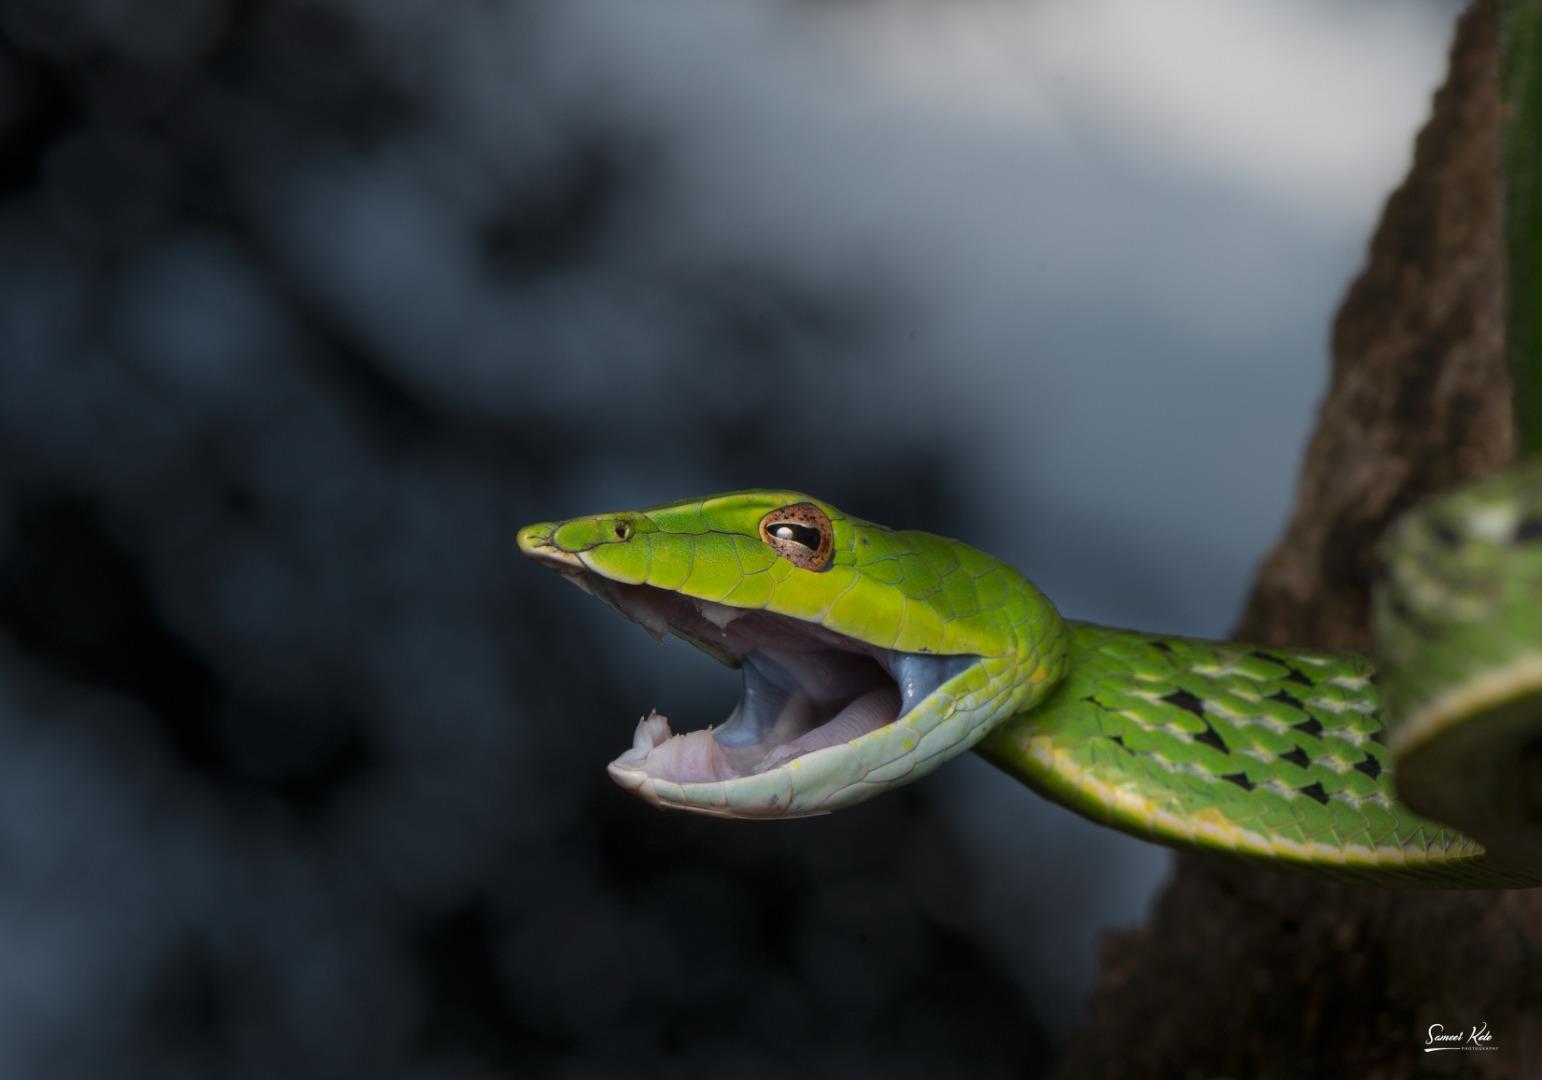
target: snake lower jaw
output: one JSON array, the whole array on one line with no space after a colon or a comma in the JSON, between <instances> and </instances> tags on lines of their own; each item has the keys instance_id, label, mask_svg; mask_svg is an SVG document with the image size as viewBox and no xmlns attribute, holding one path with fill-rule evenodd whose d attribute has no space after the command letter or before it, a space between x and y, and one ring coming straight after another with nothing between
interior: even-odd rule
<instances>
[{"instance_id":1,"label":"snake lower jaw","mask_svg":"<svg viewBox=\"0 0 1542 1080\"><path fill-rule=\"evenodd\" d=\"M897 652L830 631L819 624L755 609L736 608L642 585L630 585L563 566L563 576L644 627L656 640L672 634L742 671L744 692L723 724L678 734L657 710L639 720L631 746L607 767L617 784L654 805L732 817L790 817L825 811L816 805L830 794L820 785L835 784L850 767L853 746L862 743L864 768L891 766L913 748L917 739L909 732L891 731L941 685L980 659L972 655L942 656Z\"/></svg>"},{"instance_id":2,"label":"snake lower jaw","mask_svg":"<svg viewBox=\"0 0 1542 1080\"><path fill-rule=\"evenodd\" d=\"M682 784L732 781L769 772L804 755L852 741L894 722L900 714L901 696L897 686L884 682L842 702L832 715L795 690L786 694L774 723L761 729L746 721L746 702L761 676L747 663L745 668L747 694L722 726L677 734L671 731L668 719L655 710L638 722L632 747L610 764L611 775L629 789L650 779Z\"/></svg>"}]
</instances>

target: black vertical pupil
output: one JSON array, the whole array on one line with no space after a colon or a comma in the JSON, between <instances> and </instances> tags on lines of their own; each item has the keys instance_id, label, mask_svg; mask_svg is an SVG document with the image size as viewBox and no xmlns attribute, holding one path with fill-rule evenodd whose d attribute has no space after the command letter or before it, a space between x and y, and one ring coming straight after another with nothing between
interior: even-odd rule
<instances>
[{"instance_id":1,"label":"black vertical pupil","mask_svg":"<svg viewBox=\"0 0 1542 1080\"><path fill-rule=\"evenodd\" d=\"M770 534L777 539L795 542L811 550L818 550L821 538L819 530L809 526L788 522L782 522L774 525L770 528Z\"/></svg>"}]
</instances>

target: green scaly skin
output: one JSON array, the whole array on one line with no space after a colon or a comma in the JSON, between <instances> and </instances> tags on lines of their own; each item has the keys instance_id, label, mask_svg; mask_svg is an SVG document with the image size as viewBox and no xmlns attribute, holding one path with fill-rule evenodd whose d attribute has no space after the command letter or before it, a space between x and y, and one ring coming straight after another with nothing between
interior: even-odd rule
<instances>
[{"instance_id":1,"label":"green scaly skin","mask_svg":"<svg viewBox=\"0 0 1542 1080\"><path fill-rule=\"evenodd\" d=\"M1466 887L1542 885L1542 788L1534 762L1542 756L1542 614L1531 599L1542 595L1542 470L1534 467L1472 486L1403 520L1391 536L1376 610L1382 663L1351 655L1195 641L1064 621L1047 598L1007 565L956 540L867 523L795 492L750 491L522 529L520 549L593 591L597 578L745 611L770 612L878 648L938 656L980 657L894 722L840 745L812 751L761 774L692 783L656 780L612 768L619 781L659 805L735 817L791 817L834 810L913 780L973 746L1006 773L1084 816L1149 840L1381 883ZM762 540L759 522L772 510L805 501L822 509L833 528L833 560L819 571L793 565ZM693 631L692 643L730 662L720 646Z\"/></svg>"}]
</instances>

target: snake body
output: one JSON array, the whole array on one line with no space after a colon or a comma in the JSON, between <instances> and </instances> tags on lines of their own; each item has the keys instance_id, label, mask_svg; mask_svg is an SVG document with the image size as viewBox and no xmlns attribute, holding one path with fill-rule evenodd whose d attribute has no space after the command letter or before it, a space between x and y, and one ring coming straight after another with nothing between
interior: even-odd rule
<instances>
[{"instance_id":1,"label":"snake body","mask_svg":"<svg viewBox=\"0 0 1542 1080\"><path fill-rule=\"evenodd\" d=\"M1542 885L1542 529L1542 469L1531 466L1469 486L1404 516L1388 534L1375 606L1377 657L1203 641L1075 623L1010 566L957 540L865 522L800 492L755 490L527 527L517 537L521 549L660 635L671 632L745 672L745 697L724 726L678 737L656 713L640 722L633 747L610 766L617 781L657 805L733 817L792 817L833 811L921 777L969 748L1043 795L1090 818L1148 840L1375 882L1463 887Z\"/></svg>"}]
</instances>

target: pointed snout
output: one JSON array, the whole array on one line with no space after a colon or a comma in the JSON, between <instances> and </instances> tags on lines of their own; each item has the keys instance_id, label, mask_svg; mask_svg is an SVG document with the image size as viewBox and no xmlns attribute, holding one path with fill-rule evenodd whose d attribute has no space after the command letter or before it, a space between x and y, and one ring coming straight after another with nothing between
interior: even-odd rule
<instances>
[{"instance_id":1,"label":"pointed snout","mask_svg":"<svg viewBox=\"0 0 1542 1080\"><path fill-rule=\"evenodd\" d=\"M582 564L577 554L560 547L553 538L557 526L552 523L536 523L520 529L517 534L518 547L524 555L548 566L559 569L582 568Z\"/></svg>"}]
</instances>

